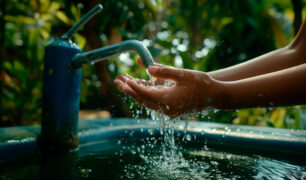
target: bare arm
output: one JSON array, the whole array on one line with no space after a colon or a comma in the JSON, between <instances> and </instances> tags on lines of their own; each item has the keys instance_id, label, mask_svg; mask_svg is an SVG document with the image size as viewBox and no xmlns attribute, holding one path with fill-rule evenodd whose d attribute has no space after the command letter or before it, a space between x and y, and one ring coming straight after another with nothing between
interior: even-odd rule
<instances>
[{"instance_id":1,"label":"bare arm","mask_svg":"<svg viewBox=\"0 0 306 180\"><path fill-rule=\"evenodd\" d=\"M134 98L139 102L155 110L161 110L165 113L171 116L175 116L185 112L200 111L208 107L220 109L236 109L254 107L279 106L284 106L306 104L306 25L305 20L298 34L291 44L283 48L264 55L260 56L249 61L232 67L208 73L197 71L173 68L162 65L149 66L149 73L161 80L160 83L163 84L164 80L171 79L174 83L169 86L165 86L160 89L153 88L151 82L143 82L128 76L119 76L115 81L119 88Z\"/></svg>"},{"instance_id":2,"label":"bare arm","mask_svg":"<svg viewBox=\"0 0 306 180\"><path fill-rule=\"evenodd\" d=\"M220 102L216 102L215 107L222 109L236 109L254 107L282 106L286 106L304 104L306 103L306 63L299 65L294 67L279 71L271 73L236 81L226 82L220 82L224 88L224 93L223 98Z\"/></svg>"},{"instance_id":3,"label":"bare arm","mask_svg":"<svg viewBox=\"0 0 306 180\"><path fill-rule=\"evenodd\" d=\"M119 76L115 82L122 90L134 98L139 102L150 108L157 110L162 110L166 115L175 116L185 112L200 111L208 107L219 109L237 109L255 107L280 106L298 105L306 103L306 63L300 65L274 72L240 80L234 81L219 81L212 78L204 72L181 69L173 68L161 65L149 67L149 72L154 76L163 79L170 79L175 82L170 86L166 86L160 89L153 88L151 82L143 82L128 76ZM146 87L141 84L146 84Z\"/></svg>"},{"instance_id":4,"label":"bare arm","mask_svg":"<svg viewBox=\"0 0 306 180\"><path fill-rule=\"evenodd\" d=\"M238 80L255 76L273 72L281 70L302 64L306 62L306 19L302 25L297 36L292 42L292 43L285 47L271 52L260 56L240 64L227 68L210 72L208 74L212 77L218 80L225 81L231 81Z\"/></svg>"}]
</instances>

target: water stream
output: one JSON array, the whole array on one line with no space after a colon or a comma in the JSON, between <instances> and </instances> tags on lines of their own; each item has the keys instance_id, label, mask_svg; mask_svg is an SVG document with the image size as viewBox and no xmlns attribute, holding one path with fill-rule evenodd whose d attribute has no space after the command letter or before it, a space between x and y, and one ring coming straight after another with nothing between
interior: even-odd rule
<instances>
[{"instance_id":1,"label":"water stream","mask_svg":"<svg viewBox=\"0 0 306 180\"><path fill-rule=\"evenodd\" d=\"M154 77L149 73L148 68L146 68L146 72L149 77L151 82L153 86L155 86Z\"/></svg>"},{"instance_id":2,"label":"water stream","mask_svg":"<svg viewBox=\"0 0 306 180\"><path fill-rule=\"evenodd\" d=\"M165 115L159 112L153 110L147 109L147 112L153 120L160 124L161 144L157 145L154 137L147 140L141 147L141 151L131 151L139 153L139 157L144 161L142 163L134 165L129 165L125 166L125 177L131 179L137 177L141 177L144 179L184 179L188 178L193 179L201 179L202 175L203 174L194 172L205 172L202 170L207 169L207 163L198 163L191 159L186 159L183 154L184 152L183 148L176 143L175 131L178 127L180 121L186 119L186 117L182 116L172 119ZM185 141L189 141L193 138L185 132L187 132L188 121L186 120L185 122L183 138Z\"/></svg>"}]
</instances>

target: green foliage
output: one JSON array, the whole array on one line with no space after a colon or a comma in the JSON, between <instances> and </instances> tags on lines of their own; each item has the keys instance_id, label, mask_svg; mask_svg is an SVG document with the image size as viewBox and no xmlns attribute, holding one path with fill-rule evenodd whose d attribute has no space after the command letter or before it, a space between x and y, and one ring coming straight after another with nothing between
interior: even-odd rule
<instances>
[{"instance_id":1,"label":"green foliage","mask_svg":"<svg viewBox=\"0 0 306 180\"><path fill-rule=\"evenodd\" d=\"M114 29L119 30L121 39L138 39L143 41L148 47L157 62L182 68L195 69L203 71L209 71L226 67L233 65L288 44L292 38L292 23L293 13L290 1L263 0L255 1L250 0L240 1L224 0L220 1L206 0L193 1L145 0L101 0L104 9L96 18L98 35L97 39L105 45L110 43L111 33ZM5 35L5 45L7 58L3 60L4 64L3 83L4 83L1 114L3 120L0 125L16 125L32 123L38 123L41 117L41 96L44 48L53 37L57 37L64 33L68 28L80 19L84 12L84 6L89 3L80 1L60 0L56 1L46 0L21 0L17 1L7 1L7 11L5 17L6 24ZM305 118L305 107L300 107L246 109L237 111L211 111L207 117L199 117L200 120L240 124L293 128L306 128L301 119ZM146 71L137 64L137 55L133 53L128 53L112 59L108 63L108 69L113 77L123 73L127 73L138 78L147 79ZM83 78L81 88L81 103L87 104L91 98L99 95L101 86L107 86L100 82L93 66L84 66L83 71ZM85 51L90 49L88 41L82 31L74 36L74 41L78 43ZM138 107L133 101L127 101L128 106Z\"/></svg>"},{"instance_id":2,"label":"green foliage","mask_svg":"<svg viewBox=\"0 0 306 180\"><path fill-rule=\"evenodd\" d=\"M8 3L7 12L5 17L6 23L6 35L5 42L7 59L4 59L4 85L2 102L4 105L1 113L3 122L0 124L7 125L16 125L32 123L37 123L41 117L41 98L42 80L43 62L44 48L48 42L53 25L59 23L68 23L69 21L64 12L60 10L60 3L47 0L32 0L30 1L21 1L17 3Z\"/></svg>"}]
</instances>

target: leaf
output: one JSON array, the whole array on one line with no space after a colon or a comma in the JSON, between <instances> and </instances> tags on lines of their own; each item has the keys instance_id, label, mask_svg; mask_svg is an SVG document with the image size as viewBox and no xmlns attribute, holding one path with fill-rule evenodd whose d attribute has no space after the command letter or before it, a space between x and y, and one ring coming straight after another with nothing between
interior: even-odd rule
<instances>
[{"instance_id":1,"label":"leaf","mask_svg":"<svg viewBox=\"0 0 306 180\"><path fill-rule=\"evenodd\" d=\"M250 114L250 110L248 109L241 109L243 110L239 110L237 113L238 117L245 118L247 118Z\"/></svg>"},{"instance_id":2,"label":"leaf","mask_svg":"<svg viewBox=\"0 0 306 180\"><path fill-rule=\"evenodd\" d=\"M48 39L50 34L49 33L46 29L42 28L41 30L41 34L43 38L44 39Z\"/></svg>"},{"instance_id":3,"label":"leaf","mask_svg":"<svg viewBox=\"0 0 306 180\"><path fill-rule=\"evenodd\" d=\"M49 12L54 13L60 8L60 4L57 2L55 2L53 1L50 6L49 8Z\"/></svg>"},{"instance_id":4,"label":"leaf","mask_svg":"<svg viewBox=\"0 0 306 180\"><path fill-rule=\"evenodd\" d=\"M14 62L14 69L15 71L19 71L24 72L26 68L25 67L20 61L16 60Z\"/></svg>"},{"instance_id":5,"label":"leaf","mask_svg":"<svg viewBox=\"0 0 306 180\"><path fill-rule=\"evenodd\" d=\"M72 15L74 18L75 22L73 23L75 23L81 18L81 14L79 9L77 7L73 6L71 6L71 11Z\"/></svg>"},{"instance_id":6,"label":"leaf","mask_svg":"<svg viewBox=\"0 0 306 180\"><path fill-rule=\"evenodd\" d=\"M34 28L30 30L28 36L28 44L31 49L30 49L26 52L29 59L34 60L35 60L36 56L38 53L37 48L36 48L40 39L40 35L39 31L38 33L39 29Z\"/></svg>"},{"instance_id":7,"label":"leaf","mask_svg":"<svg viewBox=\"0 0 306 180\"><path fill-rule=\"evenodd\" d=\"M21 88L17 84L11 77L5 73L4 74L4 84L11 88L17 92L19 93L21 92Z\"/></svg>"},{"instance_id":8,"label":"leaf","mask_svg":"<svg viewBox=\"0 0 306 180\"><path fill-rule=\"evenodd\" d=\"M40 12L48 12L50 8L50 0L40 0Z\"/></svg>"},{"instance_id":9,"label":"leaf","mask_svg":"<svg viewBox=\"0 0 306 180\"><path fill-rule=\"evenodd\" d=\"M278 108L274 110L271 115L271 120L275 127L279 127L279 128L283 127L284 121L286 114L286 110L283 108Z\"/></svg>"},{"instance_id":10,"label":"leaf","mask_svg":"<svg viewBox=\"0 0 306 180\"><path fill-rule=\"evenodd\" d=\"M35 24L35 19L33 17L21 16L14 16L6 15L5 18L6 21L9 21L17 23L28 24Z\"/></svg>"},{"instance_id":11,"label":"leaf","mask_svg":"<svg viewBox=\"0 0 306 180\"><path fill-rule=\"evenodd\" d=\"M233 20L233 18L231 17L226 17L221 19L219 29L221 29L226 25L232 22Z\"/></svg>"},{"instance_id":12,"label":"leaf","mask_svg":"<svg viewBox=\"0 0 306 180\"><path fill-rule=\"evenodd\" d=\"M57 11L56 13L56 17L61 21L68 25L69 23L70 25L70 22L67 16L61 11Z\"/></svg>"},{"instance_id":13,"label":"leaf","mask_svg":"<svg viewBox=\"0 0 306 180\"><path fill-rule=\"evenodd\" d=\"M15 96L13 92L8 90L4 88L3 90L3 94L6 98L11 99L13 99Z\"/></svg>"},{"instance_id":14,"label":"leaf","mask_svg":"<svg viewBox=\"0 0 306 180\"><path fill-rule=\"evenodd\" d=\"M288 42L287 43L287 39L284 33L283 34L283 29L282 29L280 24L277 20L277 19L274 18L273 20L271 17L271 25L272 23L271 29L272 27L274 37L277 47L281 47L285 46Z\"/></svg>"},{"instance_id":15,"label":"leaf","mask_svg":"<svg viewBox=\"0 0 306 180\"><path fill-rule=\"evenodd\" d=\"M77 33L75 33L74 38L75 36L75 41L76 39L77 43L82 50L85 46L86 42L85 36L84 38L82 35L81 35Z\"/></svg>"},{"instance_id":16,"label":"leaf","mask_svg":"<svg viewBox=\"0 0 306 180\"><path fill-rule=\"evenodd\" d=\"M12 63L7 61L6 60L3 64L4 69L5 69L9 71L13 69Z\"/></svg>"},{"instance_id":17,"label":"leaf","mask_svg":"<svg viewBox=\"0 0 306 180\"><path fill-rule=\"evenodd\" d=\"M41 93L41 89L36 87L37 88L33 88L32 91L32 95L35 97L41 97L42 96Z\"/></svg>"},{"instance_id":18,"label":"leaf","mask_svg":"<svg viewBox=\"0 0 306 180\"><path fill-rule=\"evenodd\" d=\"M25 88L26 86L27 81L28 77L28 71L24 65L25 64L22 64L19 60L15 60L14 63L14 68L12 72L20 82L22 84L20 84L22 88Z\"/></svg>"},{"instance_id":19,"label":"leaf","mask_svg":"<svg viewBox=\"0 0 306 180\"><path fill-rule=\"evenodd\" d=\"M296 130L297 129L301 129L301 125L300 127L301 124L301 121L300 120L302 115L304 111L302 110L298 110L298 109L294 111L295 119L294 123L295 125Z\"/></svg>"},{"instance_id":20,"label":"leaf","mask_svg":"<svg viewBox=\"0 0 306 180\"><path fill-rule=\"evenodd\" d=\"M36 0L30 0L30 4L31 8L36 9L37 9L38 4Z\"/></svg>"},{"instance_id":21,"label":"leaf","mask_svg":"<svg viewBox=\"0 0 306 180\"><path fill-rule=\"evenodd\" d=\"M41 20L45 21L49 21L53 19L55 17L53 15L49 14L41 14Z\"/></svg>"}]
</instances>

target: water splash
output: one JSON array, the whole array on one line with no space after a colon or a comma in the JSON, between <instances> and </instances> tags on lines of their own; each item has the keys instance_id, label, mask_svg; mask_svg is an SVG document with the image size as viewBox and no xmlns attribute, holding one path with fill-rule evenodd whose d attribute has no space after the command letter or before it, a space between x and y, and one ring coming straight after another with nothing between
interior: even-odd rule
<instances>
[{"instance_id":1,"label":"water splash","mask_svg":"<svg viewBox=\"0 0 306 180\"><path fill-rule=\"evenodd\" d=\"M125 166L125 177L129 179L133 179L136 177L141 177L144 179L203 179L207 174L206 169L214 164L213 163L199 162L195 159L186 159L183 155L185 151L176 141L179 137L184 142L189 142L196 139L196 136L187 135L188 122L195 118L194 114L184 114L175 118L171 118L163 113L144 107L140 107L138 111L137 109L134 118L141 117L140 113L146 112L149 117L157 124L159 124L159 132L161 136L158 139L153 136L150 138L146 138L140 148L135 146L128 147L128 149L132 155L138 155L143 161L143 163ZM152 87L160 89L160 88L172 86L175 81L168 80L161 84L154 84L154 80L147 70L149 76L153 86ZM180 126L182 121L186 121L183 127L183 137L176 133ZM208 111L203 111L202 116L207 115ZM149 134L153 134L153 130L148 130ZM205 145L202 150L208 149ZM161 141L160 145L156 142Z\"/></svg>"},{"instance_id":2,"label":"water splash","mask_svg":"<svg viewBox=\"0 0 306 180\"><path fill-rule=\"evenodd\" d=\"M147 108L145 108L146 113L157 124L159 124L160 139L156 139L155 137L147 138L140 148L134 147L137 149L130 150L131 154L135 155L135 151L144 162L140 164L125 166L125 177L129 179L133 179L136 177L141 177L144 179L191 179L201 179L206 174L205 170L211 165L205 162L198 162L194 159L186 159L183 154L184 154L184 150L181 146L177 144L176 140L179 138L176 134L176 130L179 129L182 120L185 120L184 129L184 136L182 137L183 141L191 141L193 138L196 139L196 137L192 137L190 134L186 134L188 125L188 121L191 119L190 115L186 114L175 118L171 118L163 113ZM151 130L147 130L150 134L154 131ZM161 144L158 144L157 141L161 141Z\"/></svg>"}]
</instances>

